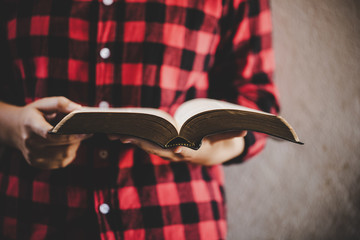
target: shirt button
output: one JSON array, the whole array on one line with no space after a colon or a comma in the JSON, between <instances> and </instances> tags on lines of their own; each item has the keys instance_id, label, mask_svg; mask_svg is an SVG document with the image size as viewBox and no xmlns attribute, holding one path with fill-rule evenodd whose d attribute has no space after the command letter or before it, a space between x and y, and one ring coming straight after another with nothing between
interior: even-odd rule
<instances>
[{"instance_id":1,"label":"shirt button","mask_svg":"<svg viewBox=\"0 0 360 240\"><path fill-rule=\"evenodd\" d=\"M109 205L105 203L103 203L99 206L99 210L102 214L106 214L109 213L110 209Z\"/></svg>"},{"instance_id":2,"label":"shirt button","mask_svg":"<svg viewBox=\"0 0 360 240\"><path fill-rule=\"evenodd\" d=\"M99 104L99 108L106 109L110 107L109 103L105 101L101 101Z\"/></svg>"},{"instance_id":3,"label":"shirt button","mask_svg":"<svg viewBox=\"0 0 360 240\"><path fill-rule=\"evenodd\" d=\"M103 4L107 6L108 6L112 5L114 1L112 0L103 0Z\"/></svg>"},{"instance_id":4,"label":"shirt button","mask_svg":"<svg viewBox=\"0 0 360 240\"><path fill-rule=\"evenodd\" d=\"M106 59L108 59L110 56L110 52L109 48L103 48L100 50L100 54L101 58Z\"/></svg>"},{"instance_id":5,"label":"shirt button","mask_svg":"<svg viewBox=\"0 0 360 240\"><path fill-rule=\"evenodd\" d=\"M106 150L100 150L99 154L100 158L105 159L108 157L108 151Z\"/></svg>"}]
</instances>

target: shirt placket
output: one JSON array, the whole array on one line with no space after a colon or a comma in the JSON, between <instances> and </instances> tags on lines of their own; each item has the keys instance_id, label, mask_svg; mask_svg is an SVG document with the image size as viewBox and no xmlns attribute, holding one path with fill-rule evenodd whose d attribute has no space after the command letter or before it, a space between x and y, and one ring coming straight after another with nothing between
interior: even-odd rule
<instances>
[{"instance_id":1,"label":"shirt placket","mask_svg":"<svg viewBox=\"0 0 360 240\"><path fill-rule=\"evenodd\" d=\"M115 36L116 22L113 17L114 15L116 2L113 0L99 0L98 11L98 17L96 39L96 50L95 79L94 83L95 87L94 92L94 105L100 108L107 108L111 107L111 94L109 94L108 90L114 82L114 65L113 56ZM94 190L94 207L98 217L100 233L101 239L117 239L108 221L109 215L113 214L114 208L114 204L111 203L111 199L110 192L102 188ZM96 154L95 164L100 166L96 162L103 161L109 161L109 149L103 144L104 146L95 149L95 156Z\"/></svg>"},{"instance_id":2,"label":"shirt placket","mask_svg":"<svg viewBox=\"0 0 360 240\"><path fill-rule=\"evenodd\" d=\"M97 46L96 51L96 64L95 71L96 69L95 78L95 103L98 107L103 108L108 108L112 105L111 102L111 97L110 90L111 86L114 82L114 69L113 52L116 50L113 48L115 40L115 32L117 23L114 19L116 1L115 3L114 0L100 0L99 7L99 16L97 26L97 31L96 42Z\"/></svg>"}]
</instances>

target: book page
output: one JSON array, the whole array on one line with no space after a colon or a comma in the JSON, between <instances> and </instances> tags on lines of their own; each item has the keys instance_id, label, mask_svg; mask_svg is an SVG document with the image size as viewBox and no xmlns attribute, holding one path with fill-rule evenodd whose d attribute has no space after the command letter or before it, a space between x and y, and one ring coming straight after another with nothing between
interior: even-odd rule
<instances>
[{"instance_id":1,"label":"book page","mask_svg":"<svg viewBox=\"0 0 360 240\"><path fill-rule=\"evenodd\" d=\"M206 112L207 111L224 109L239 110L254 112L258 112L258 113L271 115L271 114L253 109L242 106L235 104L230 103L223 101L213 99L199 98L200 99L196 99L190 100L182 104L177 110L174 115L174 117L177 123L180 127L191 117L202 112Z\"/></svg>"},{"instance_id":2,"label":"book page","mask_svg":"<svg viewBox=\"0 0 360 240\"><path fill-rule=\"evenodd\" d=\"M153 115L160 117L168 121L172 124L177 128L177 124L174 118L169 114L168 113L158 109L152 108L136 108L132 107L126 108L128 107L120 108L109 108L103 109L105 108L91 107L84 107L79 110L74 111L73 113L80 112L107 112L111 113L111 112L115 113L119 112L120 113L139 113Z\"/></svg>"}]
</instances>

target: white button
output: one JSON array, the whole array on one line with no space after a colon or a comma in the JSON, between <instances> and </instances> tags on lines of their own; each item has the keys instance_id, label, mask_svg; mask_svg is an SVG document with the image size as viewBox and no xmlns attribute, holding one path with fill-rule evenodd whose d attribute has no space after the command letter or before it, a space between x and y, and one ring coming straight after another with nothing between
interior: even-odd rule
<instances>
[{"instance_id":1,"label":"white button","mask_svg":"<svg viewBox=\"0 0 360 240\"><path fill-rule=\"evenodd\" d=\"M108 151L106 150L100 150L99 154L100 158L105 159L108 157Z\"/></svg>"},{"instance_id":2,"label":"white button","mask_svg":"<svg viewBox=\"0 0 360 240\"><path fill-rule=\"evenodd\" d=\"M106 109L110 107L109 103L105 101L101 101L99 104L99 108Z\"/></svg>"},{"instance_id":3,"label":"white button","mask_svg":"<svg viewBox=\"0 0 360 240\"><path fill-rule=\"evenodd\" d=\"M99 209L102 214L106 214L109 213L110 209L109 205L105 203L104 203L100 205L99 208Z\"/></svg>"},{"instance_id":4,"label":"white button","mask_svg":"<svg viewBox=\"0 0 360 240\"><path fill-rule=\"evenodd\" d=\"M112 0L103 0L103 4L107 6L108 6L112 5L114 1Z\"/></svg>"},{"instance_id":5,"label":"white button","mask_svg":"<svg viewBox=\"0 0 360 240\"><path fill-rule=\"evenodd\" d=\"M100 54L101 58L106 59L110 57L110 50L107 48L103 48L100 50Z\"/></svg>"}]
</instances>

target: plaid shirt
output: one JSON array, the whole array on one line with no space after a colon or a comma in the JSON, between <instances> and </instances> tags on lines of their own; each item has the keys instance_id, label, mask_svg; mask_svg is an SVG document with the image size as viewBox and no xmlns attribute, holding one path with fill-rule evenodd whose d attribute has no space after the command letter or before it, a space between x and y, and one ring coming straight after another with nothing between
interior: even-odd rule
<instances>
[{"instance_id":1,"label":"plaid shirt","mask_svg":"<svg viewBox=\"0 0 360 240\"><path fill-rule=\"evenodd\" d=\"M278 111L276 93L271 76L273 72L273 53L271 45L271 16L268 2L260 0L156 0L152 1L140 0L1 0L2 11L0 100L14 104L22 105L47 96L64 96L83 105L120 107L137 106L159 108L172 114L183 101L199 97L209 97L228 101L274 113ZM6 147L0 157L0 239L210 239L224 239L226 235L226 215L223 186L222 166L205 167L186 163L172 163L133 147L109 140L105 136L97 135L82 143L72 164L65 168L56 170L39 170L28 165L18 150ZM265 139L263 135L250 132L246 138L246 149L241 156L229 162L240 162L259 152L264 147Z\"/></svg>"}]
</instances>

